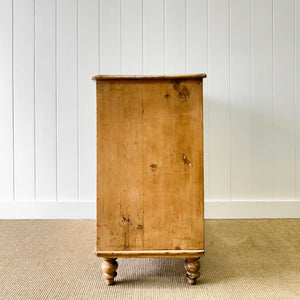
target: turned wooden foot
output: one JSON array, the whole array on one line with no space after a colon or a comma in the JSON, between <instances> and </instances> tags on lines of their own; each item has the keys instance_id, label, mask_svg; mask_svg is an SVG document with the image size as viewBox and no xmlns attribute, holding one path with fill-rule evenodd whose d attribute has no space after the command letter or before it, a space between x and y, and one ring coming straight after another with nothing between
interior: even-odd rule
<instances>
[{"instance_id":1,"label":"turned wooden foot","mask_svg":"<svg viewBox=\"0 0 300 300\"><path fill-rule=\"evenodd\" d=\"M200 275L200 271L199 273L200 267L200 263L199 258L188 258L187 260L186 258L185 264L186 276L190 285L192 285L196 284L197 279Z\"/></svg>"},{"instance_id":2,"label":"turned wooden foot","mask_svg":"<svg viewBox=\"0 0 300 300\"><path fill-rule=\"evenodd\" d=\"M114 283L114 279L117 275L117 273L116 271L118 267L118 262L117 264L116 258L104 258L103 261L101 268L103 272L103 273L102 277L105 279L105 283L108 285L113 285Z\"/></svg>"}]
</instances>

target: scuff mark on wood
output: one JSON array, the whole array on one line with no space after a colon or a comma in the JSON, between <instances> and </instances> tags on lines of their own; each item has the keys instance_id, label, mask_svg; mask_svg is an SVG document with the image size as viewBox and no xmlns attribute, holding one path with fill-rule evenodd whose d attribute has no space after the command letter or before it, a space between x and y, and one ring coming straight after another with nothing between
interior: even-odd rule
<instances>
[{"instance_id":1,"label":"scuff mark on wood","mask_svg":"<svg viewBox=\"0 0 300 300\"><path fill-rule=\"evenodd\" d=\"M123 214L122 216L122 223L127 223L128 225L132 225L132 223L128 215L127 219Z\"/></svg>"},{"instance_id":2,"label":"scuff mark on wood","mask_svg":"<svg viewBox=\"0 0 300 300\"><path fill-rule=\"evenodd\" d=\"M157 164L153 164L155 163L151 164L150 166L153 172L154 171L157 169Z\"/></svg>"},{"instance_id":3,"label":"scuff mark on wood","mask_svg":"<svg viewBox=\"0 0 300 300\"><path fill-rule=\"evenodd\" d=\"M179 84L179 82L174 82L173 85L174 90L178 91L179 87L180 82Z\"/></svg>"},{"instance_id":4,"label":"scuff mark on wood","mask_svg":"<svg viewBox=\"0 0 300 300\"><path fill-rule=\"evenodd\" d=\"M182 158L184 163L188 166L192 166L191 162L190 161L184 153L183 154L183 158Z\"/></svg>"},{"instance_id":5,"label":"scuff mark on wood","mask_svg":"<svg viewBox=\"0 0 300 300\"><path fill-rule=\"evenodd\" d=\"M178 94L179 98L183 98L183 101L181 102L186 102L188 99L190 95L190 93L186 86L180 86L180 82L174 82L173 85L173 89L178 92Z\"/></svg>"},{"instance_id":6,"label":"scuff mark on wood","mask_svg":"<svg viewBox=\"0 0 300 300\"><path fill-rule=\"evenodd\" d=\"M184 102L185 100L186 102L189 97L190 93L188 89L184 86L183 87L179 92L179 96L182 98L184 98Z\"/></svg>"}]
</instances>

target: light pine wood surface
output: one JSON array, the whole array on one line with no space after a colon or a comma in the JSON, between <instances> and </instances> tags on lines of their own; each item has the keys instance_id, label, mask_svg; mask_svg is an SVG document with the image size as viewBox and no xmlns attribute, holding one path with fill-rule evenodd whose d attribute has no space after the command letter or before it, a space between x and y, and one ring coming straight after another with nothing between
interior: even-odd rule
<instances>
[{"instance_id":1,"label":"light pine wood surface","mask_svg":"<svg viewBox=\"0 0 300 300\"><path fill-rule=\"evenodd\" d=\"M97 215L97 251L158 250L182 250L203 249L203 144L202 121L202 76L177 78L139 78L135 80L120 77L117 81L96 77L98 102L97 117L97 147L98 204Z\"/></svg>"},{"instance_id":2,"label":"light pine wood surface","mask_svg":"<svg viewBox=\"0 0 300 300\"><path fill-rule=\"evenodd\" d=\"M204 249L200 249L202 250L142 250L132 251L134 250L128 251L101 251L95 250L94 254L98 257L107 258L113 258L117 257L120 258L128 258L132 257L139 258L151 258L149 257L158 258L164 258L168 257L173 258L183 258L187 257L192 258L197 258L203 256L204 256Z\"/></svg>"}]
</instances>

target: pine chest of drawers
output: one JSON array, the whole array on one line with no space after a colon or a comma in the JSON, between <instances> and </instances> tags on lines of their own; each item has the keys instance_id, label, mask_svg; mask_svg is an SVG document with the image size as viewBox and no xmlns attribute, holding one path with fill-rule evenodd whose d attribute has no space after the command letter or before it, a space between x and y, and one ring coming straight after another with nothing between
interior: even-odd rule
<instances>
[{"instance_id":1,"label":"pine chest of drawers","mask_svg":"<svg viewBox=\"0 0 300 300\"><path fill-rule=\"evenodd\" d=\"M116 259L120 257L163 257L186 258L185 269L189 284L195 284L199 274L199 258L204 255L204 227L203 212L204 200L203 169L203 108L202 83L205 73L196 75L168 76L95 76L97 88L97 239L95 255L103 258L102 271L107 285L113 284L118 264Z\"/></svg>"}]
</instances>

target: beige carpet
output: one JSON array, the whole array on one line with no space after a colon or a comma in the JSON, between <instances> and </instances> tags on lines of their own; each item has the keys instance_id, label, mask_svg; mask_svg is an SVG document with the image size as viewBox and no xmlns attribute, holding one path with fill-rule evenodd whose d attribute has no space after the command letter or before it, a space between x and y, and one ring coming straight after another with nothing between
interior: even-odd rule
<instances>
[{"instance_id":1,"label":"beige carpet","mask_svg":"<svg viewBox=\"0 0 300 300\"><path fill-rule=\"evenodd\" d=\"M87 220L33 220L27 221L20 220L16 221L0 221L0 299L160 299L276 299L300 299L300 220L206 220L206 256L201 259L201 278L196 286L187 285L184 278L183 259L119 259L117 285L110 287L105 286L101 276L101 260L93 255L95 240L95 221Z\"/></svg>"}]
</instances>

